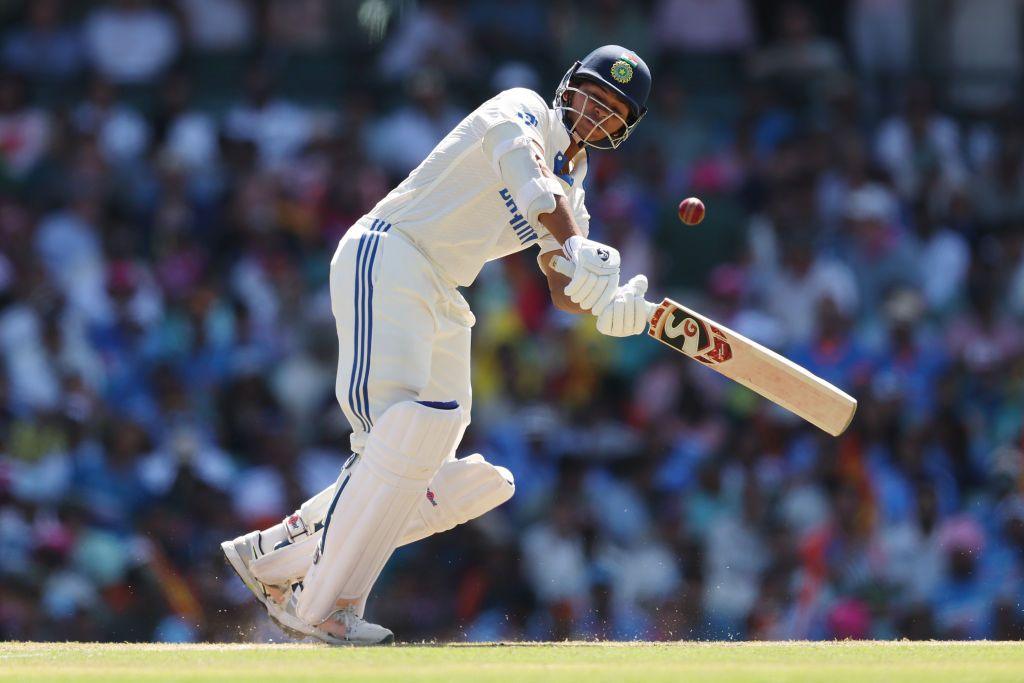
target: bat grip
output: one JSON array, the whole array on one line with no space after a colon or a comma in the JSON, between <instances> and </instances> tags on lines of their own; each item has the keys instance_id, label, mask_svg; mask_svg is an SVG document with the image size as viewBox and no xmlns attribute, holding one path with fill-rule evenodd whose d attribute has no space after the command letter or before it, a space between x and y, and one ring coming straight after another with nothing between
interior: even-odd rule
<instances>
[{"instance_id":1,"label":"bat grip","mask_svg":"<svg viewBox=\"0 0 1024 683\"><path fill-rule=\"evenodd\" d=\"M573 276L575 268L573 264L567 259L558 255L551 257L550 264L551 268L557 272L569 278ZM646 313L645 317L649 320L653 315L655 311L659 308L659 304L645 301L645 309Z\"/></svg>"}]
</instances>

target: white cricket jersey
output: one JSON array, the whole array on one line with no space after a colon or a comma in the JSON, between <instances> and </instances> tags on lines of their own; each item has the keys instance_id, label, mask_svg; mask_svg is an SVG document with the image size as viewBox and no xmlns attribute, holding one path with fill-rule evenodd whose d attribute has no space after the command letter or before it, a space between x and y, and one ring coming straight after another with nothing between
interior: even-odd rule
<instances>
[{"instance_id":1,"label":"white cricket jersey","mask_svg":"<svg viewBox=\"0 0 1024 683\"><path fill-rule=\"evenodd\" d=\"M541 224L529 224L483 150L483 137L491 127L504 122L513 122L541 146L549 169L559 167L570 138L558 114L535 92L521 87L500 93L480 106L456 126L409 176L374 207L368 216L388 222L431 260L442 276L459 286L469 286L486 263L537 244L543 253L561 248L559 244ZM586 154L578 155L570 174L559 177L580 229L587 235L589 228L589 216L584 205L583 179L586 173Z\"/></svg>"}]
</instances>

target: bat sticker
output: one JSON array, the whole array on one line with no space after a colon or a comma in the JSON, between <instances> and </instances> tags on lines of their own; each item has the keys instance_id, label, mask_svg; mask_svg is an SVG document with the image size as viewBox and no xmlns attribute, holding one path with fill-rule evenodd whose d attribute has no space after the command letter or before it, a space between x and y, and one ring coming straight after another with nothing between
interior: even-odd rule
<instances>
[{"instance_id":1,"label":"bat sticker","mask_svg":"<svg viewBox=\"0 0 1024 683\"><path fill-rule=\"evenodd\" d=\"M718 328L694 317L679 308L667 307L663 304L654 314L650 331L650 335L681 352L706 364L716 364L732 359L732 350L726 334ZM668 315L659 330L658 324L667 311Z\"/></svg>"}]
</instances>

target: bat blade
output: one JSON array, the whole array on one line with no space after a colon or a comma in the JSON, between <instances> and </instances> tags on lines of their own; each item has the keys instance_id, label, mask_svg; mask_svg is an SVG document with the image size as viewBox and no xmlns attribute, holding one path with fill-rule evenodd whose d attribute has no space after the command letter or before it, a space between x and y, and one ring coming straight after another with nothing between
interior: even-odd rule
<instances>
[{"instance_id":1,"label":"bat blade","mask_svg":"<svg viewBox=\"0 0 1024 683\"><path fill-rule=\"evenodd\" d=\"M792 412L833 436L841 435L851 422L857 406L855 399L831 384L773 351L666 297L654 310L650 319L649 335Z\"/></svg>"}]
</instances>

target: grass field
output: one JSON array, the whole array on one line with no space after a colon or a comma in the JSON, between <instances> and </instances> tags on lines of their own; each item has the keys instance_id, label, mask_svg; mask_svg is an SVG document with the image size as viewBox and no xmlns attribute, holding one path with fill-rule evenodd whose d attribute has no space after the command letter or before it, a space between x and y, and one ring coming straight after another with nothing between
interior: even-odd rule
<instances>
[{"instance_id":1,"label":"grass field","mask_svg":"<svg viewBox=\"0 0 1024 683\"><path fill-rule=\"evenodd\" d=\"M0 643L0 681L95 681L106 683L149 681L435 681L596 682L603 681L787 682L844 683L854 681L952 683L1000 681L1024 682L1024 643L964 643L940 642L918 643L864 642L820 643L774 643L595 644L591 643L427 646L421 645L374 648L335 648L313 645L134 645L26 643Z\"/></svg>"}]
</instances>

